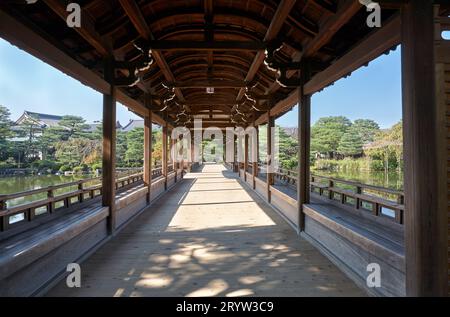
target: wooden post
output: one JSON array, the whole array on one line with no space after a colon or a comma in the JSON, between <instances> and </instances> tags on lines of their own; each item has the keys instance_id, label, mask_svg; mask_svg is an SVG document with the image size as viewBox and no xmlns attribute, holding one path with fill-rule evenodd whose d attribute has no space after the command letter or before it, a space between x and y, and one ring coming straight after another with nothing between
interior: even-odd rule
<instances>
[{"instance_id":1,"label":"wooden post","mask_svg":"<svg viewBox=\"0 0 450 317\"><path fill-rule=\"evenodd\" d=\"M255 139L256 143L253 147L253 148L256 152L253 157L254 157L253 168L253 176L255 179L258 175L258 171L259 153L259 127L254 125L256 133L256 137Z\"/></svg>"},{"instance_id":2,"label":"wooden post","mask_svg":"<svg viewBox=\"0 0 450 317\"><path fill-rule=\"evenodd\" d=\"M248 155L249 145L249 139L247 134L245 132L244 134L244 181L247 181L248 160L249 159Z\"/></svg>"},{"instance_id":3,"label":"wooden post","mask_svg":"<svg viewBox=\"0 0 450 317\"><path fill-rule=\"evenodd\" d=\"M194 167L195 161L194 163L195 159L195 141L194 130L192 130L191 135L191 172L192 170L193 165Z\"/></svg>"},{"instance_id":4,"label":"wooden post","mask_svg":"<svg viewBox=\"0 0 450 317\"><path fill-rule=\"evenodd\" d=\"M256 136L252 139L257 143L252 145L252 169L253 185L253 189L256 189L256 180L255 180L258 174L258 170L259 144L259 131L258 126L256 126L254 121L253 125L255 129Z\"/></svg>"},{"instance_id":5,"label":"wooden post","mask_svg":"<svg viewBox=\"0 0 450 317\"><path fill-rule=\"evenodd\" d=\"M267 186L267 196L268 202L271 202L271 194L270 187L273 183L273 174L274 173L270 172L269 165L271 164L273 160L272 155L272 132L271 134L272 129L275 129L274 124L274 118L270 116L270 111L268 111L267 114L268 119L267 126L267 160L266 158L267 164L266 176Z\"/></svg>"},{"instance_id":6,"label":"wooden post","mask_svg":"<svg viewBox=\"0 0 450 317\"><path fill-rule=\"evenodd\" d=\"M233 138L234 155L234 159L233 168L234 172L240 173L239 172L239 163L237 159L238 158L237 153L237 135L235 134Z\"/></svg>"},{"instance_id":7,"label":"wooden post","mask_svg":"<svg viewBox=\"0 0 450 317\"><path fill-rule=\"evenodd\" d=\"M167 173L168 157L167 158L168 151L167 147L168 135L168 129L167 116L167 112L165 115L165 120L162 133L162 174L164 178L164 189L167 190L167 177L168 171Z\"/></svg>"},{"instance_id":8,"label":"wooden post","mask_svg":"<svg viewBox=\"0 0 450 317\"><path fill-rule=\"evenodd\" d=\"M299 88L298 121L298 138L299 142L298 157L298 171L297 175L298 179L297 184L297 194L299 225L300 232L305 230L305 216L303 212L303 204L309 203L310 199L310 161L309 157L310 151L310 128L311 106L311 95L304 95L304 84L310 79L310 68L308 62L306 61L302 63L301 74L301 84Z\"/></svg>"},{"instance_id":9,"label":"wooden post","mask_svg":"<svg viewBox=\"0 0 450 317\"><path fill-rule=\"evenodd\" d=\"M108 231L111 235L114 232L116 224L115 195L116 190L115 185L116 146L116 89L114 85L114 61L112 57L105 59L104 74L105 79L110 85L109 93L103 95L103 144L102 167L102 205L110 208L109 214L107 222L108 226Z\"/></svg>"},{"instance_id":10,"label":"wooden post","mask_svg":"<svg viewBox=\"0 0 450 317\"><path fill-rule=\"evenodd\" d=\"M227 165L226 158L227 139L226 138L226 131L224 131L223 136L223 145L222 149L223 153L222 153L223 158L221 159L223 159L223 163L226 165Z\"/></svg>"},{"instance_id":11,"label":"wooden post","mask_svg":"<svg viewBox=\"0 0 450 317\"><path fill-rule=\"evenodd\" d=\"M434 16L432 0L410 0L402 9L402 82L404 157L405 229L406 295L411 296L447 296L448 281L447 270L447 208L446 161L445 152L447 148L443 131L446 111L438 106L436 95L434 48Z\"/></svg>"},{"instance_id":12,"label":"wooden post","mask_svg":"<svg viewBox=\"0 0 450 317\"><path fill-rule=\"evenodd\" d=\"M152 171L152 163L151 165L152 157L152 113L148 106L148 115L144 119L144 182L148 188L147 199L147 203L150 203L151 197L151 193ZM149 96L146 96L146 103L150 103Z\"/></svg>"}]
</instances>

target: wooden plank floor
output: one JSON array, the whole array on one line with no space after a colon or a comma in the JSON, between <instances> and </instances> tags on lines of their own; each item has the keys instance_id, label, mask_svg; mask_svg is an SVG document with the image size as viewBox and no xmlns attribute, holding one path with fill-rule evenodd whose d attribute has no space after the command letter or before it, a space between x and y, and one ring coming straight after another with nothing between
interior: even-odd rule
<instances>
[{"instance_id":1,"label":"wooden plank floor","mask_svg":"<svg viewBox=\"0 0 450 317\"><path fill-rule=\"evenodd\" d=\"M63 281L49 292L48 296L365 296L364 292L358 288L326 258L307 242L299 238L292 228L288 226L282 218L258 196L252 192L221 165L204 165L202 171L185 175L185 180L153 205L115 237L101 248L82 264L82 287L78 289L68 289Z\"/></svg>"}]
</instances>

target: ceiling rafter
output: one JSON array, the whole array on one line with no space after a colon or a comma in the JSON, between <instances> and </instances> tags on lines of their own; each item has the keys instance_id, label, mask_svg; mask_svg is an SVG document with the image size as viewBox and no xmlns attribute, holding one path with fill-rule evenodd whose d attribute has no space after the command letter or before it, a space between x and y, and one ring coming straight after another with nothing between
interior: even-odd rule
<instances>
[{"instance_id":1,"label":"ceiling rafter","mask_svg":"<svg viewBox=\"0 0 450 317\"><path fill-rule=\"evenodd\" d=\"M155 40L155 39L140 9L136 4L135 0L119 0L120 3L125 12L138 32L144 39L149 40ZM170 68L161 52L153 51L152 54L156 62L160 68L163 74L167 81L175 81L175 77L171 71ZM180 101L184 101L184 97L180 89L175 89L175 93Z\"/></svg>"},{"instance_id":2,"label":"ceiling rafter","mask_svg":"<svg viewBox=\"0 0 450 317\"><path fill-rule=\"evenodd\" d=\"M276 38L282 27L291 10L295 4L296 0L282 0L280 4L279 4L264 38L264 42L270 41ZM263 63L265 58L264 52L259 51L256 55L250 67L245 80L249 82L253 80L260 67ZM244 89L240 89L236 99L237 101L241 100L243 96L245 91Z\"/></svg>"},{"instance_id":3,"label":"ceiling rafter","mask_svg":"<svg viewBox=\"0 0 450 317\"><path fill-rule=\"evenodd\" d=\"M319 32L316 37L313 38L306 43L302 52L295 52L291 57L294 62L300 62L302 58L306 58L312 56L328 43L331 39L341 28L344 25L360 10L362 6L358 1L348 0L342 0L339 4L336 13L326 20L321 24ZM267 93L275 93L281 86L275 81L268 89ZM287 79L291 77L297 72L294 70L289 70L286 74Z\"/></svg>"},{"instance_id":4,"label":"ceiling rafter","mask_svg":"<svg viewBox=\"0 0 450 317\"><path fill-rule=\"evenodd\" d=\"M82 9L82 14L83 18L81 20L81 27L74 28L76 32L98 51L103 57L110 55L113 55L111 43L104 38L99 35L95 28L95 24L88 12ZM44 0L48 7L52 10L65 21L67 19L68 13L65 7L60 0ZM139 82L138 87L145 92L148 92L147 88L143 83Z\"/></svg>"}]
</instances>

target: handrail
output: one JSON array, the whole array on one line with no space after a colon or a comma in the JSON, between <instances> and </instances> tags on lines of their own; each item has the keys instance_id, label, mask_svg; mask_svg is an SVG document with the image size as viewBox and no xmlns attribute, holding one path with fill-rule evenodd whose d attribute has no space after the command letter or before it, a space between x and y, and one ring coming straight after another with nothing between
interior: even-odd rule
<instances>
[{"instance_id":1,"label":"handrail","mask_svg":"<svg viewBox=\"0 0 450 317\"><path fill-rule=\"evenodd\" d=\"M311 192L328 199L332 201L338 201L344 205L351 205L356 209L370 210L374 216L384 216L400 224L403 224L405 206L404 205L404 193L403 191L341 179L333 177L324 176L315 174L311 174L310 183L310 188ZM275 178L292 185L296 184L299 172L286 169L280 168L273 173ZM258 164L258 168L263 168L263 164ZM350 189L345 188L345 186L352 188ZM386 212L391 210L392 213Z\"/></svg>"},{"instance_id":2,"label":"handrail","mask_svg":"<svg viewBox=\"0 0 450 317\"><path fill-rule=\"evenodd\" d=\"M0 231L5 231L12 225L11 218L18 215L22 215L21 223L24 220L31 221L36 216L43 214L49 214L60 209L68 208L72 205L96 198L102 194L102 185L101 183L88 187L82 185L100 180L101 176L62 184L55 185L39 189L31 190L12 194L0 195ZM122 177L118 177L115 182L116 189L139 182L143 180L143 172ZM8 207L8 200L40 194L47 193L47 197L39 199L16 206ZM55 191L59 189L73 187L76 186L76 190L70 191L55 195ZM62 207L57 205L62 203Z\"/></svg>"}]
</instances>

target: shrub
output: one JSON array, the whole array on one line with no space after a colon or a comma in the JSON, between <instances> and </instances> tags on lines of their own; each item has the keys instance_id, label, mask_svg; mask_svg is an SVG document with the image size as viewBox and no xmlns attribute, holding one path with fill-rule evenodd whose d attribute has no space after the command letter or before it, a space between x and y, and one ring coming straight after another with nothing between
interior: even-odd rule
<instances>
[{"instance_id":1,"label":"shrub","mask_svg":"<svg viewBox=\"0 0 450 317\"><path fill-rule=\"evenodd\" d=\"M73 172L77 174L81 174L84 173L89 172L89 168L88 165L84 164L82 164L73 168Z\"/></svg>"},{"instance_id":2,"label":"shrub","mask_svg":"<svg viewBox=\"0 0 450 317\"><path fill-rule=\"evenodd\" d=\"M102 168L102 164L100 163L96 163L91 165L91 169L92 171L101 170Z\"/></svg>"},{"instance_id":3,"label":"shrub","mask_svg":"<svg viewBox=\"0 0 450 317\"><path fill-rule=\"evenodd\" d=\"M72 169L70 166L66 165L62 165L59 169L59 171L63 173L67 171L71 171Z\"/></svg>"},{"instance_id":4,"label":"shrub","mask_svg":"<svg viewBox=\"0 0 450 317\"><path fill-rule=\"evenodd\" d=\"M370 166L371 170L376 171L383 171L384 169L384 165L383 161L379 160L371 160Z\"/></svg>"}]
</instances>

